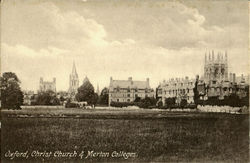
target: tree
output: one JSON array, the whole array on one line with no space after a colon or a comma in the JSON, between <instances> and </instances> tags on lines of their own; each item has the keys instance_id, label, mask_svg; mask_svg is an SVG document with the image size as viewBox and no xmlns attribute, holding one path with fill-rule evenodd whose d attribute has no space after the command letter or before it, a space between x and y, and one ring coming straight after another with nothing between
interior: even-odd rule
<instances>
[{"instance_id":1,"label":"tree","mask_svg":"<svg viewBox=\"0 0 250 163\"><path fill-rule=\"evenodd\" d=\"M98 100L98 103L102 105L108 105L109 94L108 96L109 91L107 87L104 87L106 88L102 88L104 89L102 90Z\"/></svg>"},{"instance_id":2,"label":"tree","mask_svg":"<svg viewBox=\"0 0 250 163\"><path fill-rule=\"evenodd\" d=\"M36 100L36 104L39 105L60 105L60 101L56 96L54 92L50 90L49 90L45 92L39 92Z\"/></svg>"},{"instance_id":3,"label":"tree","mask_svg":"<svg viewBox=\"0 0 250 163\"><path fill-rule=\"evenodd\" d=\"M145 98L140 100L139 105L139 107L144 108L149 108L151 106L156 106L156 102L157 102L155 98L153 97L147 97Z\"/></svg>"},{"instance_id":4,"label":"tree","mask_svg":"<svg viewBox=\"0 0 250 163\"><path fill-rule=\"evenodd\" d=\"M199 95L198 88L199 76L197 76L196 79L195 83L195 87L193 89L194 95L193 99L194 97L194 102L197 106L199 99Z\"/></svg>"},{"instance_id":5,"label":"tree","mask_svg":"<svg viewBox=\"0 0 250 163\"><path fill-rule=\"evenodd\" d=\"M2 108L13 109L21 109L21 107L20 107L23 103L23 93L21 90L20 85L20 81L14 72L5 72L1 78L0 76L0 80L1 98L1 106Z\"/></svg>"},{"instance_id":6,"label":"tree","mask_svg":"<svg viewBox=\"0 0 250 163\"><path fill-rule=\"evenodd\" d=\"M141 98L140 97L136 97L134 101L135 102L140 102L141 100Z\"/></svg>"},{"instance_id":7,"label":"tree","mask_svg":"<svg viewBox=\"0 0 250 163\"><path fill-rule=\"evenodd\" d=\"M94 104L94 105L96 104L98 95L96 94L95 94L93 85L92 85L88 80L84 82L78 89L78 91L75 97L77 98L75 99L79 102L85 101L89 104Z\"/></svg>"}]
</instances>

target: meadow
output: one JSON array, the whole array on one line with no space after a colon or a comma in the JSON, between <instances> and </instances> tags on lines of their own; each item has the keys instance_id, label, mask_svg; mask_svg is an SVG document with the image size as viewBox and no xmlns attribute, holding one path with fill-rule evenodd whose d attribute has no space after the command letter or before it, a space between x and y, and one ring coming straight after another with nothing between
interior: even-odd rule
<instances>
[{"instance_id":1,"label":"meadow","mask_svg":"<svg viewBox=\"0 0 250 163\"><path fill-rule=\"evenodd\" d=\"M89 158L71 157L44 157L14 158L13 160L20 161L29 161L33 162L50 161L54 162L59 161L74 162L78 161L91 162L107 161L118 162L191 162L197 161L200 162L208 161L213 162L248 162L249 156L248 115L219 113L172 113L161 111L143 110L115 110L111 111L103 110L72 110L64 111L52 110L50 116L46 116L50 111L32 111L32 113L24 110L18 111L3 111L1 120L2 122L2 132L1 157L4 162L12 160L5 155L9 151L28 151L29 155L33 151L47 152L52 151L70 152L75 151L79 154L82 150L86 154L88 151L103 152L121 151L135 153L136 157L127 158L121 157L95 157Z\"/></svg>"}]
</instances>

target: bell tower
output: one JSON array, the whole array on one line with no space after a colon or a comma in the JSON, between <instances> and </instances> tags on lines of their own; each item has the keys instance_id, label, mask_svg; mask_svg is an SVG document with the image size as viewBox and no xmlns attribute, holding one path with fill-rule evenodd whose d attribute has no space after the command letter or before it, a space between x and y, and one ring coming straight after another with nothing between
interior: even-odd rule
<instances>
[{"instance_id":1,"label":"bell tower","mask_svg":"<svg viewBox=\"0 0 250 163\"><path fill-rule=\"evenodd\" d=\"M227 57L227 53L226 51L224 55L220 52L217 53L217 58L214 57L214 51L212 51L212 58L211 55L210 51L209 53L209 58L205 52L205 57L204 74L204 78L206 83L208 84L212 82L213 81L217 83L220 82L228 80L228 68Z\"/></svg>"}]
</instances>

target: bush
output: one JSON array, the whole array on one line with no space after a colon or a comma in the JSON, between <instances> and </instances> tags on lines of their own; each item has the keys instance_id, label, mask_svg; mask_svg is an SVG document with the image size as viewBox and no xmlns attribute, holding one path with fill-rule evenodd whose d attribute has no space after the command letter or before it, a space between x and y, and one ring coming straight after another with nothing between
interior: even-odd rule
<instances>
[{"instance_id":1,"label":"bush","mask_svg":"<svg viewBox=\"0 0 250 163\"><path fill-rule=\"evenodd\" d=\"M176 102L175 104L176 98L174 97L170 98L166 98L165 101L165 105L169 107L170 107L176 104Z\"/></svg>"},{"instance_id":2,"label":"bush","mask_svg":"<svg viewBox=\"0 0 250 163\"><path fill-rule=\"evenodd\" d=\"M68 100L65 106L65 108L79 108L80 107L79 104L75 103L73 103L69 100Z\"/></svg>"},{"instance_id":3,"label":"bush","mask_svg":"<svg viewBox=\"0 0 250 163\"><path fill-rule=\"evenodd\" d=\"M110 106L117 107L123 107L134 106L138 106L138 103L134 102L114 102L112 101L110 105Z\"/></svg>"},{"instance_id":4,"label":"bush","mask_svg":"<svg viewBox=\"0 0 250 163\"><path fill-rule=\"evenodd\" d=\"M163 102L162 101L158 101L160 102L157 102L156 106L157 104L157 108L158 106L159 108L163 106Z\"/></svg>"}]
</instances>

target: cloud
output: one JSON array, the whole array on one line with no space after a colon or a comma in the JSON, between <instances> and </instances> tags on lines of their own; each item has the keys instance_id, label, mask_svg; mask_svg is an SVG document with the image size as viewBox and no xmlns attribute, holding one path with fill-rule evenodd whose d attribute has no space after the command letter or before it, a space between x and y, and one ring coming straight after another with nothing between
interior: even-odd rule
<instances>
[{"instance_id":1,"label":"cloud","mask_svg":"<svg viewBox=\"0 0 250 163\"><path fill-rule=\"evenodd\" d=\"M131 1L122 1L117 5L113 5L113 1L109 3L97 3L88 1L84 3L68 2L54 1L54 3L46 1L36 3L15 1L15 6L9 1L4 1L2 19L2 32L1 53L3 57L3 68L7 71L13 71L20 75L24 88L37 88L39 77L42 76L49 79L56 76L58 83L58 89L68 90L68 77L72 67L73 60L75 60L80 79L80 83L86 74L93 82L94 87L98 82L101 87L107 86L109 81L109 77L112 76L116 79L127 79L128 75L138 80L144 80L149 76L153 87L157 86L158 82L173 77L182 77L186 76L193 77L197 74L202 74L203 70L202 65L205 51L210 49L228 51L232 72L246 72L246 61L248 61L247 42L245 39L248 31L244 25L243 26L236 21L232 24L226 24L222 26L218 23L211 23L214 11L207 13L201 12L200 8L192 8L180 2L161 1L157 2L149 1L137 1L137 6ZM218 16L223 16L228 19L226 13L222 13Z\"/></svg>"},{"instance_id":2,"label":"cloud","mask_svg":"<svg viewBox=\"0 0 250 163\"><path fill-rule=\"evenodd\" d=\"M23 45L17 44L19 45L11 46L5 43L2 43L1 46L1 51L2 55L7 57L11 56L16 57L20 57L37 58L48 57L52 58L53 57L57 57L64 54L68 52L68 50L61 49L54 47L50 46L45 49L41 49L38 51L36 51Z\"/></svg>"},{"instance_id":3,"label":"cloud","mask_svg":"<svg viewBox=\"0 0 250 163\"><path fill-rule=\"evenodd\" d=\"M26 2L21 3L17 1L15 1L17 7L15 7L9 2L4 2L4 9L7 8L11 11L5 11L3 15L3 39L5 43L12 44L19 44L20 40L13 37L23 38L22 42L28 46L34 48L42 48L45 46L56 46L62 48L75 48L81 44L89 45L94 46L104 46L108 43L104 40L107 34L103 26L92 19L88 19L74 11L69 11L65 12L60 10L54 3L50 2L43 2L38 4ZM13 35L13 31L15 31L16 35Z\"/></svg>"}]
</instances>

